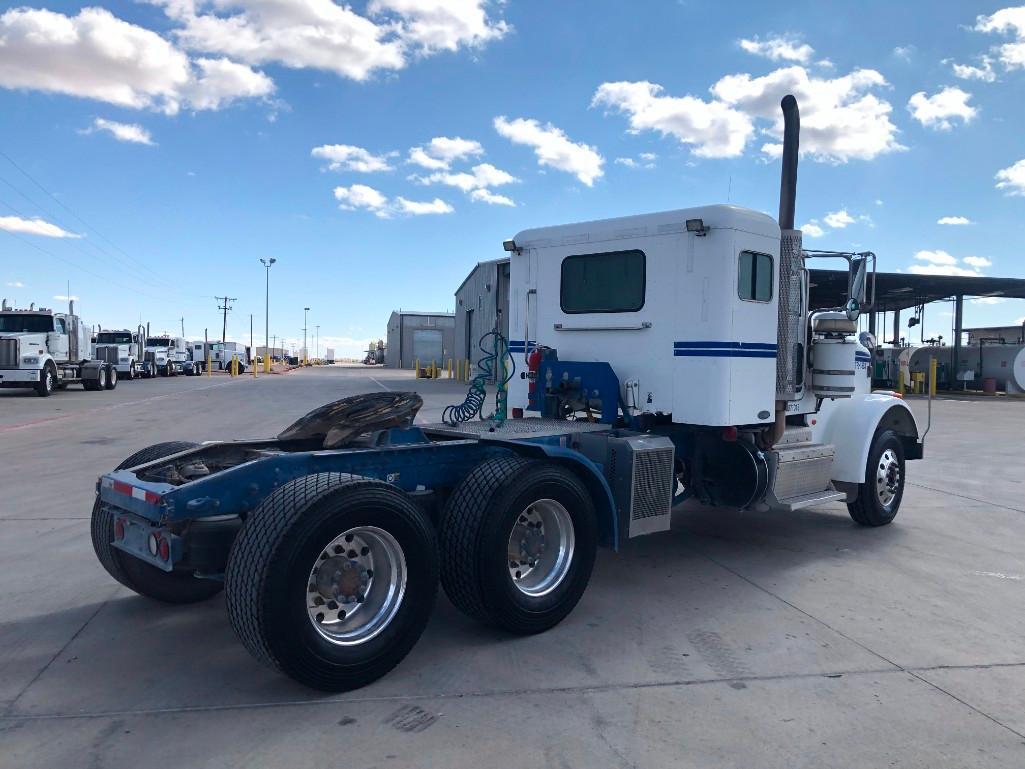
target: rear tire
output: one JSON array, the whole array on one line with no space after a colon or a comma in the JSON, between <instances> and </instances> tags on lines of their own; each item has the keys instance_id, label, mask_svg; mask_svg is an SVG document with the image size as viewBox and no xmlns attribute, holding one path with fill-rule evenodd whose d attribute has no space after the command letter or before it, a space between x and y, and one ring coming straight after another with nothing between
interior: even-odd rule
<instances>
[{"instance_id":1,"label":"rear tire","mask_svg":"<svg viewBox=\"0 0 1025 769\"><path fill-rule=\"evenodd\" d=\"M902 500L905 480L905 460L903 446L899 437L893 430L884 430L877 433L870 448L866 469L865 482L858 485L858 495L854 502L847 504L850 517L859 525L875 527L890 524L897 514Z\"/></svg>"},{"instance_id":2,"label":"rear tire","mask_svg":"<svg viewBox=\"0 0 1025 769\"><path fill-rule=\"evenodd\" d=\"M246 521L232 548L226 573L226 600L230 621L238 637L254 657L309 687L334 692L351 690L365 685L384 675L404 658L422 634L434 605L438 578L437 543L428 517L402 492L386 483L337 473L321 473L298 478L275 490ZM351 541L360 551L345 549ZM373 613L358 613L369 607Z\"/></svg>"},{"instance_id":3,"label":"rear tire","mask_svg":"<svg viewBox=\"0 0 1025 769\"><path fill-rule=\"evenodd\" d=\"M56 368L52 362L47 362L44 367L40 376L40 380L35 387L36 393L41 397L49 397L57 387L57 375Z\"/></svg>"},{"instance_id":4,"label":"rear tire","mask_svg":"<svg viewBox=\"0 0 1025 769\"><path fill-rule=\"evenodd\" d=\"M590 579L597 549L597 526L595 506L589 492L573 472L554 463L509 457L487 460L473 469L452 495L442 515L439 531L442 585L453 604L473 619L520 634L534 634L550 629L567 616L579 601Z\"/></svg>"},{"instance_id":5,"label":"rear tire","mask_svg":"<svg viewBox=\"0 0 1025 769\"><path fill-rule=\"evenodd\" d=\"M187 604L205 600L219 593L224 588L221 581L199 579L186 572L165 572L119 550L113 546L114 534L114 516L96 497L93 507L91 525L91 538L94 551L102 566L116 581L143 596L169 604ZM118 465L116 469L125 469L196 447L198 444L187 442L167 442L153 445L135 453Z\"/></svg>"}]
</instances>

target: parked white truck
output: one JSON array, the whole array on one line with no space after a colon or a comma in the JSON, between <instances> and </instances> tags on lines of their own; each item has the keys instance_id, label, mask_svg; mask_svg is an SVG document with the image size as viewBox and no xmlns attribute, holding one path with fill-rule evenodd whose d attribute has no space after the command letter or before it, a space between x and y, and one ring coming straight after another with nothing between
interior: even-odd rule
<instances>
[{"instance_id":1,"label":"parked white truck","mask_svg":"<svg viewBox=\"0 0 1025 769\"><path fill-rule=\"evenodd\" d=\"M190 343L182 337L162 336L148 336L146 340L144 355L144 366L143 371L145 377L185 375L198 375L202 370L198 367L193 365L193 361Z\"/></svg>"},{"instance_id":2,"label":"parked white truck","mask_svg":"<svg viewBox=\"0 0 1025 769\"><path fill-rule=\"evenodd\" d=\"M139 341L143 338L144 334L141 329L135 333L126 330L101 330L96 333L93 356L96 360L101 360L114 366L122 377L131 380L140 375L143 357L140 351Z\"/></svg>"},{"instance_id":3,"label":"parked white truck","mask_svg":"<svg viewBox=\"0 0 1025 769\"><path fill-rule=\"evenodd\" d=\"M0 387L34 389L39 396L47 397L57 389L63 389L72 384L82 384L85 390L112 390L117 386L118 370L113 364L90 358L91 329L74 312L73 301L68 313L58 313L46 308L36 309L32 304L28 310L11 309L5 301L0 306Z\"/></svg>"}]
</instances>

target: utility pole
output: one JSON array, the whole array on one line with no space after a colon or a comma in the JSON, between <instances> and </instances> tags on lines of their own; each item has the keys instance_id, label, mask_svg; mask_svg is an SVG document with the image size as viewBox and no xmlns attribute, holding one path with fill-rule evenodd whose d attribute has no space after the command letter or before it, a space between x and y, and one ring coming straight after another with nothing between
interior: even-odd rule
<instances>
[{"instance_id":1,"label":"utility pole","mask_svg":"<svg viewBox=\"0 0 1025 769\"><path fill-rule=\"evenodd\" d=\"M251 312L250 317L250 361L255 360L255 349L253 345L253 315Z\"/></svg>"},{"instance_id":2,"label":"utility pole","mask_svg":"<svg viewBox=\"0 0 1025 769\"><path fill-rule=\"evenodd\" d=\"M184 318L183 315L180 319L181 324L182 336L184 339L185 335Z\"/></svg>"},{"instance_id":3,"label":"utility pole","mask_svg":"<svg viewBox=\"0 0 1025 769\"><path fill-rule=\"evenodd\" d=\"M226 342L226 331L227 313L232 309L230 303L230 302L237 301L237 298L227 297L215 297L216 300L222 304L218 304L218 309L223 310L222 343Z\"/></svg>"},{"instance_id":4,"label":"utility pole","mask_svg":"<svg viewBox=\"0 0 1025 769\"><path fill-rule=\"evenodd\" d=\"M318 360L320 359L319 346L319 333L320 325L316 325L316 340L315 344L316 348L316 359Z\"/></svg>"},{"instance_id":5,"label":"utility pole","mask_svg":"<svg viewBox=\"0 0 1025 769\"><path fill-rule=\"evenodd\" d=\"M304 365L308 364L308 339L307 332L309 307L305 307L304 310L304 328L303 326L304 338L303 349Z\"/></svg>"}]
</instances>

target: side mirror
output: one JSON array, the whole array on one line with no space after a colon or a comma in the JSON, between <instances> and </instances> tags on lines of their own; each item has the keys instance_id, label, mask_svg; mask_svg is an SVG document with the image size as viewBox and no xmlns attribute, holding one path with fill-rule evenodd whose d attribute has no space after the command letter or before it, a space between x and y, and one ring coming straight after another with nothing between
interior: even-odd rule
<instances>
[{"instance_id":1,"label":"side mirror","mask_svg":"<svg viewBox=\"0 0 1025 769\"><path fill-rule=\"evenodd\" d=\"M857 301L859 308L866 303L867 293L867 275L868 261L867 257L861 256L857 256L851 260L851 277L849 289L849 298Z\"/></svg>"},{"instance_id":2,"label":"side mirror","mask_svg":"<svg viewBox=\"0 0 1025 769\"><path fill-rule=\"evenodd\" d=\"M844 309L848 319L852 321L856 321L860 315L861 311L861 303L856 299L852 297L847 302Z\"/></svg>"}]
</instances>

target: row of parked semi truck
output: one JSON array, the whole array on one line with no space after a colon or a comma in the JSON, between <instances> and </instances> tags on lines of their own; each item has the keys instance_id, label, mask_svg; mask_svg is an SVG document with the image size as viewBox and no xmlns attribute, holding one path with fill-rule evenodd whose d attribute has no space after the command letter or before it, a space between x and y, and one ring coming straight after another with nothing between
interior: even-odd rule
<instances>
[{"instance_id":1,"label":"row of parked semi truck","mask_svg":"<svg viewBox=\"0 0 1025 769\"><path fill-rule=\"evenodd\" d=\"M44 397L73 384L80 384L87 390L111 390L123 378L187 375L199 375L208 369L221 370L230 368L233 360L237 361L238 372L243 374L250 363L250 349L236 342L218 342L190 341L182 337L149 334L147 328L141 325L135 330L94 330L75 313L73 302L67 313L31 306L27 309L13 309L4 301L0 308L0 387L33 389Z\"/></svg>"}]
</instances>

